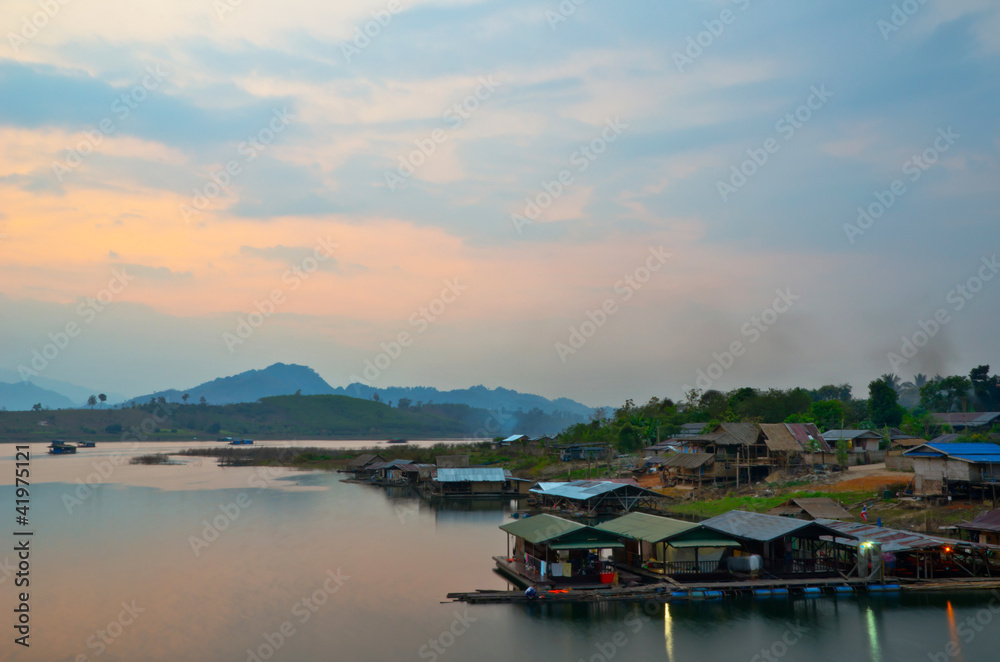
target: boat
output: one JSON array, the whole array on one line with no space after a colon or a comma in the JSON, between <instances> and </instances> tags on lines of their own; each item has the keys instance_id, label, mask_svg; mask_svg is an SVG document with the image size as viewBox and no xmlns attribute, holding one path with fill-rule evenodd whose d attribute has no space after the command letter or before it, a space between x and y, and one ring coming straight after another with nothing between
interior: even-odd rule
<instances>
[{"instance_id":1,"label":"boat","mask_svg":"<svg viewBox=\"0 0 1000 662\"><path fill-rule=\"evenodd\" d=\"M48 453L56 455L61 454L75 454L77 450L77 446L66 442L62 440L53 440L49 447Z\"/></svg>"},{"instance_id":2,"label":"boat","mask_svg":"<svg viewBox=\"0 0 1000 662\"><path fill-rule=\"evenodd\" d=\"M232 439L229 443L229 445L253 445L254 440L250 439Z\"/></svg>"},{"instance_id":3,"label":"boat","mask_svg":"<svg viewBox=\"0 0 1000 662\"><path fill-rule=\"evenodd\" d=\"M232 442L234 438L230 437L219 437L218 436L217 441L222 442Z\"/></svg>"},{"instance_id":4,"label":"boat","mask_svg":"<svg viewBox=\"0 0 1000 662\"><path fill-rule=\"evenodd\" d=\"M408 443L408 440L404 439L390 439L385 443L392 444L404 444Z\"/></svg>"},{"instance_id":5,"label":"boat","mask_svg":"<svg viewBox=\"0 0 1000 662\"><path fill-rule=\"evenodd\" d=\"M80 441L82 442L77 442L77 446L83 448L92 448L96 447L96 443L92 441Z\"/></svg>"}]
</instances>

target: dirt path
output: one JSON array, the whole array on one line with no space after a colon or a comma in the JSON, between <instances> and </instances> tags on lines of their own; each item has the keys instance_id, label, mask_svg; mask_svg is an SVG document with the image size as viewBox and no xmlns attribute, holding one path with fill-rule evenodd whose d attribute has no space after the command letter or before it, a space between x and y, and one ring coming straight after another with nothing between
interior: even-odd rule
<instances>
[{"instance_id":1,"label":"dirt path","mask_svg":"<svg viewBox=\"0 0 1000 662\"><path fill-rule=\"evenodd\" d=\"M864 465L849 467L847 471L837 473L833 483L817 486L817 491L838 492L848 492L883 489L901 489L895 486L904 486L912 480L913 474L902 472L887 470L883 462L878 464Z\"/></svg>"}]
</instances>

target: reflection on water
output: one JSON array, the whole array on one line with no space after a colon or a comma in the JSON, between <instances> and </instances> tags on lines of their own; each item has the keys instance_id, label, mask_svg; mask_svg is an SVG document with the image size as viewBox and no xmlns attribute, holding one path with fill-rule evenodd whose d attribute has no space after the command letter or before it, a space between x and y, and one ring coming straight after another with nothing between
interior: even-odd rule
<instances>
[{"instance_id":1,"label":"reflection on water","mask_svg":"<svg viewBox=\"0 0 1000 662\"><path fill-rule=\"evenodd\" d=\"M437 661L598 660L614 651L616 660L749 660L765 651L786 660L877 660L881 662L927 659L958 640L964 622L985 607L989 594L896 594L798 599L778 598L672 603L531 604L469 607L442 601L450 591L508 588L494 572L490 556L504 551L507 537L497 528L517 505L505 500L450 501L430 504L408 495L343 482L332 473L289 474L261 489L247 485L245 468L232 468L234 488L168 490L110 484L96 486L92 496L70 512L60 498L72 485L49 483L34 487L31 518L37 534L32 559L32 649L12 652L6 640L0 648L0 658L15 660L200 660L246 662L273 648L270 659L293 662L325 659L374 660L428 659L433 650ZM1000 641L997 628L984 628L961 650L966 660L993 660ZM119 622L124 604L142 611L126 626ZM0 487L0 504L12 503L12 487ZM6 604L10 604L10 579L2 576ZM331 593L330 576L344 578ZM11 463L0 462L0 472L12 473ZM192 537L208 542L195 552Z\"/></svg>"}]
</instances>

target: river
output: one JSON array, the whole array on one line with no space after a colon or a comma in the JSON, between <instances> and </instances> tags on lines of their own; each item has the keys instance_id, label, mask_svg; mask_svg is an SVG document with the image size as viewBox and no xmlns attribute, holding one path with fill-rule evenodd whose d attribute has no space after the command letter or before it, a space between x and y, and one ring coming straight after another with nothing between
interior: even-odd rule
<instances>
[{"instance_id":1,"label":"river","mask_svg":"<svg viewBox=\"0 0 1000 662\"><path fill-rule=\"evenodd\" d=\"M186 458L176 466L143 466L118 463L116 445L106 444L65 457L46 456L42 445L32 445L30 612L30 649L14 645L14 528L13 445L0 446L0 508L4 513L4 546L0 551L2 659L58 662L168 660L227 662L349 660L509 661L514 660L665 660L671 662L762 660L842 661L993 660L1000 658L1000 629L990 593L896 595L732 600L683 604L620 604L591 606L507 605L473 606L443 602L448 592L508 586L492 569L491 555L505 552L506 537L497 527L509 519L507 502L457 503L435 508L407 495L341 481L342 474L242 467L221 469L205 458Z\"/></svg>"}]
</instances>

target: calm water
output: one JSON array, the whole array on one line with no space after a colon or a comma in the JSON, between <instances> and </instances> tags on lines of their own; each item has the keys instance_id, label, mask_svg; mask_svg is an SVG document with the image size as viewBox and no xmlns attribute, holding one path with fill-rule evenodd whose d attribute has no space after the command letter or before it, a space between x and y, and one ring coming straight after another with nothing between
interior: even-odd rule
<instances>
[{"instance_id":1,"label":"calm water","mask_svg":"<svg viewBox=\"0 0 1000 662\"><path fill-rule=\"evenodd\" d=\"M670 605L533 606L467 606L441 602L449 591L507 587L491 570L490 556L505 551L505 535L496 528L505 521L505 503L480 503L433 509L412 498L364 486L341 483L339 474L263 473L253 468L220 469L209 463L167 467L119 467L88 494L67 473L85 478L100 455L62 458L36 456L31 464L36 482L51 474L63 482L38 484L32 490L32 646L27 653L12 644L13 579L1 573L3 625L0 659L45 661L184 660L228 661L399 660L665 660L672 661L759 660L996 660L1000 655L1000 621L988 609L990 594L752 600ZM6 516L0 561L12 558L13 487L0 486L0 504ZM1 482L11 483L12 458L0 447ZM141 486L142 471L170 490ZM219 524L216 538L204 525L205 520Z\"/></svg>"}]
</instances>

